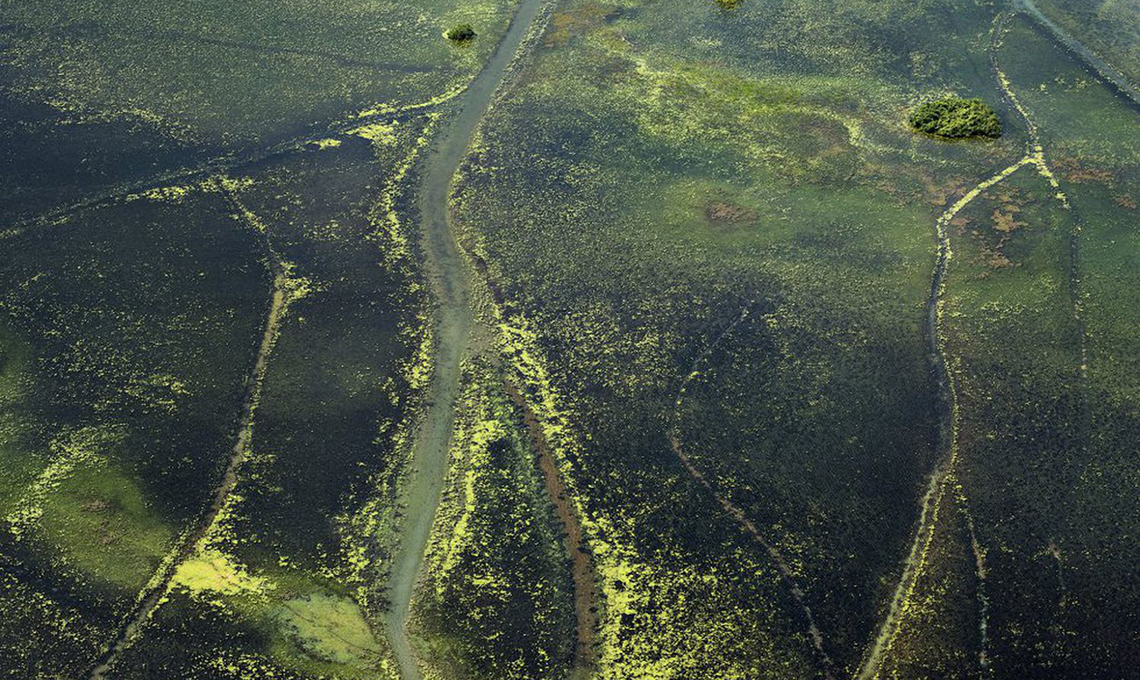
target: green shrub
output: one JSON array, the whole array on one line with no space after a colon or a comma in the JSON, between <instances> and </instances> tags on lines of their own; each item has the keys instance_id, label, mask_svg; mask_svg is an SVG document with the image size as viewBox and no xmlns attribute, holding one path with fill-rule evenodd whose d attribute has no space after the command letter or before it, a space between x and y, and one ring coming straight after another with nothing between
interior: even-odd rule
<instances>
[{"instance_id":1,"label":"green shrub","mask_svg":"<svg viewBox=\"0 0 1140 680\"><path fill-rule=\"evenodd\" d=\"M1002 129L1000 120L994 110L980 99L965 99L951 97L925 102L913 113L910 119L911 126L918 131L946 138L963 138L980 137L995 138L1000 136Z\"/></svg>"},{"instance_id":2,"label":"green shrub","mask_svg":"<svg viewBox=\"0 0 1140 680\"><path fill-rule=\"evenodd\" d=\"M446 39L457 42L463 42L471 40L478 35L470 24L465 23L456 25L449 29L443 34Z\"/></svg>"}]
</instances>

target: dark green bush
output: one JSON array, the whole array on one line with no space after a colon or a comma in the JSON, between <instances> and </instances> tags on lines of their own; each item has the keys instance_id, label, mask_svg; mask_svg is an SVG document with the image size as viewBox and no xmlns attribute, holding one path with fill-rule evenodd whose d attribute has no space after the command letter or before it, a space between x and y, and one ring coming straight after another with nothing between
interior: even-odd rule
<instances>
[{"instance_id":1,"label":"dark green bush","mask_svg":"<svg viewBox=\"0 0 1140 680\"><path fill-rule=\"evenodd\" d=\"M457 42L463 42L473 40L477 35L471 24L457 24L444 33L444 37L449 40Z\"/></svg>"},{"instance_id":2,"label":"dark green bush","mask_svg":"<svg viewBox=\"0 0 1140 680\"><path fill-rule=\"evenodd\" d=\"M963 138L980 137L995 138L1000 136L1002 131L1001 122L993 109L980 99L966 99L950 97L924 103L913 113L910 119L911 126L918 131L946 138Z\"/></svg>"}]
</instances>

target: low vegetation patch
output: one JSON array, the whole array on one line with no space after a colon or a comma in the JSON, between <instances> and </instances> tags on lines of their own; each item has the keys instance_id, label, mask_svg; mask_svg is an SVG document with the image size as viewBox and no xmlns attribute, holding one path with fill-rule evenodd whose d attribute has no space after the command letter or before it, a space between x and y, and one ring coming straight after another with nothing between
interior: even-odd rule
<instances>
[{"instance_id":1,"label":"low vegetation patch","mask_svg":"<svg viewBox=\"0 0 1140 680\"><path fill-rule=\"evenodd\" d=\"M1002 131L1001 123L995 111L980 99L966 99L950 97L925 102L911 115L910 124L915 130L940 137L955 139L980 137L989 138L998 138Z\"/></svg>"}]
</instances>

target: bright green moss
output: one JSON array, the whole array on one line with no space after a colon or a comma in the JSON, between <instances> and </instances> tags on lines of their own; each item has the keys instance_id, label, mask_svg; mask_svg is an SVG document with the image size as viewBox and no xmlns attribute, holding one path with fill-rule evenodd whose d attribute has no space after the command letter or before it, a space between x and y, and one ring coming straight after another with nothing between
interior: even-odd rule
<instances>
[{"instance_id":1,"label":"bright green moss","mask_svg":"<svg viewBox=\"0 0 1140 680\"><path fill-rule=\"evenodd\" d=\"M365 669L375 664L380 657L381 651L359 607L350 600L322 594L313 594L283 602L277 615L299 644L311 657Z\"/></svg>"},{"instance_id":2,"label":"bright green moss","mask_svg":"<svg viewBox=\"0 0 1140 680\"><path fill-rule=\"evenodd\" d=\"M214 547L208 547L199 551L194 557L179 565L171 585L184 587L192 593L212 592L227 595L235 595L244 593L261 594L274 588L273 584L260 577L250 574L243 565L235 563L230 556Z\"/></svg>"}]
</instances>

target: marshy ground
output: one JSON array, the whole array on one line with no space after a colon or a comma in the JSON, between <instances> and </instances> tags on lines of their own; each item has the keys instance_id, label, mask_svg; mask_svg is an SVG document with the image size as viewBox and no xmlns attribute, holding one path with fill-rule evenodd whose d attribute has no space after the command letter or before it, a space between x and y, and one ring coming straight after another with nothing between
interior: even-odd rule
<instances>
[{"instance_id":1,"label":"marshy ground","mask_svg":"<svg viewBox=\"0 0 1140 680\"><path fill-rule=\"evenodd\" d=\"M1140 597L1131 586L1140 520L1135 442L1140 440L1140 110L1136 102L1140 24L1129 2L1057 0L448 0L317 3L48 0L0 7L0 613L0 678L604 678L1078 679L1135 677ZM910 125L925 102L976 100L997 117L1001 135L920 135ZM475 38L448 41L443 32L466 24Z\"/></svg>"}]
</instances>

